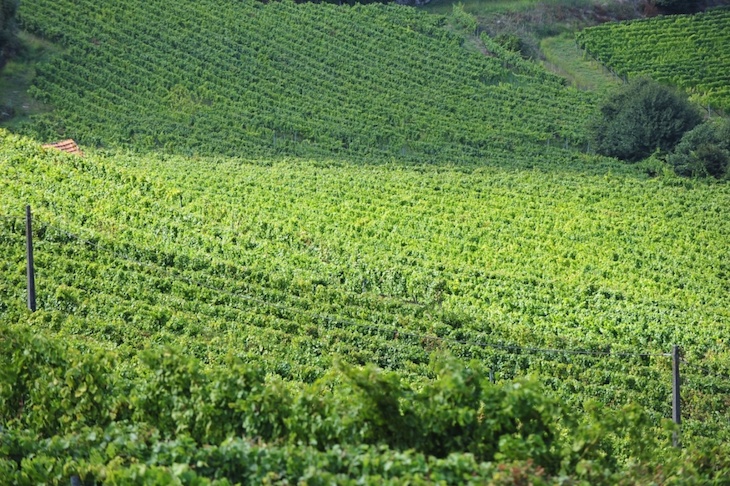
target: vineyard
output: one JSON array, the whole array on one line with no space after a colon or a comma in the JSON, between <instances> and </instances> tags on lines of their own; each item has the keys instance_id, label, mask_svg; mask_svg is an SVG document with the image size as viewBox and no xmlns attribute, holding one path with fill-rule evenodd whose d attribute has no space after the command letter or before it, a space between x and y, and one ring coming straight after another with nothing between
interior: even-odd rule
<instances>
[{"instance_id":1,"label":"vineyard","mask_svg":"<svg viewBox=\"0 0 730 486\"><path fill-rule=\"evenodd\" d=\"M176 2L129 0L112 2L31 0L21 2L20 19L25 28L63 44L66 53L39 67L31 94L56 108L53 112L39 116L22 130L40 139L73 138L83 144L161 150L191 155L346 154L351 157L411 159L418 162L483 158L519 150L541 151L546 145L585 146L583 128L592 96L563 86L562 80L515 56L500 58L462 47L464 38L443 28L446 19L405 7L372 5L340 9L335 5L245 2L189 1Z\"/></svg>"},{"instance_id":2,"label":"vineyard","mask_svg":"<svg viewBox=\"0 0 730 486\"><path fill-rule=\"evenodd\" d=\"M464 37L451 19L396 5L342 6L291 2L23 0L18 17L25 29L59 46L36 69L30 94L53 109L0 132L0 483L17 484L660 484L723 481L730 476L730 185L681 178L646 164L627 165L592 153L585 129L598 95L576 89L484 35ZM25 205L31 208L37 309L27 309ZM681 368L681 428L672 422L673 365ZM80 151L70 155L45 144L68 138L79 141Z\"/></svg>"},{"instance_id":3,"label":"vineyard","mask_svg":"<svg viewBox=\"0 0 730 486\"><path fill-rule=\"evenodd\" d=\"M628 77L649 76L659 81L676 85L688 91L692 99L703 105L726 110L730 109L730 9L718 9L699 14L671 16L617 23L610 23L585 29L577 34L577 41L580 46L619 75Z\"/></svg>"},{"instance_id":4,"label":"vineyard","mask_svg":"<svg viewBox=\"0 0 730 486\"><path fill-rule=\"evenodd\" d=\"M4 439L15 454L33 453L47 461L64 441L80 442L85 455L105 441L143 448L123 453L136 459L114 465L123 474L135 474L137 461L155 463L147 447L182 447L195 457L205 452L194 444L217 444L230 435L274 440L271 447L240 441L226 447L246 447L247 454L304 454L299 461L332 461L331 445L353 446L342 455L382 457L414 449L426 469L448 467L429 462L460 452L461 466L477 474L473 461L525 459L537 451L470 452L457 445L470 443L465 435L438 453L438 430L398 443L412 413L442 414L435 409L402 410L404 430L390 431L375 426L365 407L345 413L345 396L320 405L324 429L300 421L314 412L301 402L341 381L356 398L381 385L394 396L442 386L449 390L464 377L437 357L453 356L479 370L482 390L537 372L540 383L525 384L529 394L544 386L561 401L545 403L544 425L578 420L560 408L582 409L589 399L612 409L639 402L644 407L625 432L652 435L671 414L671 344L684 349L683 440L690 450L727 443L727 310L728 191L726 186L672 185L628 171L593 175L556 166L539 170L349 165L340 161L197 159L163 156L72 156L42 149L32 141L3 134L0 205L4 360L29 347L34 354L4 380L4 416L51 440L45 446L20 433ZM30 316L25 309L24 228L18 200L33 204L39 311ZM249 406L276 407L263 416L224 406L236 386L255 387ZM24 409L13 380L39 383L30 397L34 407ZM109 460L91 455L78 468L98 478ZM578 462L547 446L542 467L551 461ZM359 373L348 367L371 364L395 374ZM151 443L133 446L127 436L141 432ZM394 459L410 475L410 455ZM360 444L388 444L388 450L356 448ZM332 425L330 412L353 422ZM74 466L54 458L57 473ZM477 413L472 404L459 402L463 413ZM505 400L537 401L505 392ZM294 447L304 437L311 450ZM497 474L486 469L474 481ZM64 342L64 349L49 348L51 342ZM235 378L231 366L250 378ZM445 366L456 375L437 374ZM84 372L98 382L82 382ZM85 439L91 426L97 439Z\"/></svg>"}]
</instances>

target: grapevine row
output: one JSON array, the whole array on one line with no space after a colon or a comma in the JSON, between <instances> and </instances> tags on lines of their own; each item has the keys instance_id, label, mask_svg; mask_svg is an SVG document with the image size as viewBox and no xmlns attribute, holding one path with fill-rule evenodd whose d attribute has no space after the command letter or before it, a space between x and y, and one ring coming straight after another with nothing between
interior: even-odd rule
<instances>
[{"instance_id":1,"label":"grapevine row","mask_svg":"<svg viewBox=\"0 0 730 486\"><path fill-rule=\"evenodd\" d=\"M695 15L660 17L644 20L606 24L586 29L577 35L577 43L594 57L622 76L649 76L663 82L671 83L687 90L699 102L723 109L730 109L730 9L718 9Z\"/></svg>"},{"instance_id":2,"label":"grapevine row","mask_svg":"<svg viewBox=\"0 0 730 486\"><path fill-rule=\"evenodd\" d=\"M21 17L26 26L43 34L63 8L74 9L75 15L69 15L64 42L70 47L65 55L40 69L32 94L57 108L28 126L28 130L43 138L66 135L87 143L231 154L279 151L302 153L342 153L440 158L486 157L512 143L544 146L550 139L581 145L590 97L561 85L558 79L523 62L516 68L529 74L512 73L513 61L488 58L465 50L456 36L438 28L431 17L396 7L373 6L343 9L279 3L264 6L251 2L217 7L213 2L171 7L153 2L134 2L88 7L39 0L24 5ZM188 29L193 21L202 23L200 28ZM105 23L93 23L97 18L109 18ZM210 14L223 9L220 17Z\"/></svg>"}]
</instances>

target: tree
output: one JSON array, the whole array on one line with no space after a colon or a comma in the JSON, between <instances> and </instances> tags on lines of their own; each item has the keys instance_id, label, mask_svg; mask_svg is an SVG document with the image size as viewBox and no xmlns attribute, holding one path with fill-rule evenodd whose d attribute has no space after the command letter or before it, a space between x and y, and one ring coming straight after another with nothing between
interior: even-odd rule
<instances>
[{"instance_id":1,"label":"tree","mask_svg":"<svg viewBox=\"0 0 730 486\"><path fill-rule=\"evenodd\" d=\"M17 26L15 16L19 4L19 0L0 0L0 67L2 67L6 61L18 48L18 43L16 35L17 31Z\"/></svg>"},{"instance_id":2,"label":"tree","mask_svg":"<svg viewBox=\"0 0 730 486\"><path fill-rule=\"evenodd\" d=\"M678 175L690 177L702 177L711 176L717 178L721 178L728 175L728 169L730 169L730 119L715 119L703 123L684 135L672 154L668 156L668 161Z\"/></svg>"},{"instance_id":3,"label":"tree","mask_svg":"<svg viewBox=\"0 0 730 486\"><path fill-rule=\"evenodd\" d=\"M684 133L693 128L701 122L702 118L698 110L683 95L671 88L645 78L641 78L631 82L610 95L600 107L599 116L594 119L589 128L597 152L631 162L646 158L657 150L668 153L678 143Z\"/></svg>"},{"instance_id":4,"label":"tree","mask_svg":"<svg viewBox=\"0 0 730 486\"><path fill-rule=\"evenodd\" d=\"M697 11L700 2L696 0L654 0L654 5L659 8L662 12L669 13L689 13Z\"/></svg>"}]
</instances>

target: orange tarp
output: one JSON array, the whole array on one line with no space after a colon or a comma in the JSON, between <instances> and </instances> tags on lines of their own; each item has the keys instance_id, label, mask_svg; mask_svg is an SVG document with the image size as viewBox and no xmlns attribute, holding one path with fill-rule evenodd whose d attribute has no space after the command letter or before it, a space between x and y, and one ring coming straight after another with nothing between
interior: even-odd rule
<instances>
[{"instance_id":1,"label":"orange tarp","mask_svg":"<svg viewBox=\"0 0 730 486\"><path fill-rule=\"evenodd\" d=\"M71 139L67 139L56 143L42 145L43 148L50 148L59 150L78 155L83 157L83 152L81 152L75 141Z\"/></svg>"}]
</instances>

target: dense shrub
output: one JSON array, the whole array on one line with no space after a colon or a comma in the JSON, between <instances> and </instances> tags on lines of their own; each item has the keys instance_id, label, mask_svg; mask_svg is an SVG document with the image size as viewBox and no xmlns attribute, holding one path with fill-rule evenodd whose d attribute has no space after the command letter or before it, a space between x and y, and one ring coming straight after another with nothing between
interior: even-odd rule
<instances>
[{"instance_id":1,"label":"dense shrub","mask_svg":"<svg viewBox=\"0 0 730 486\"><path fill-rule=\"evenodd\" d=\"M632 162L645 158L657 150L667 152L674 148L684 133L693 128L701 122L701 115L687 99L676 91L651 80L642 78L631 82L609 96L600 108L600 116L593 121L590 128L596 149L599 153Z\"/></svg>"},{"instance_id":2,"label":"dense shrub","mask_svg":"<svg viewBox=\"0 0 730 486\"><path fill-rule=\"evenodd\" d=\"M5 60L17 49L18 45L16 36L17 26L15 16L18 6L19 0L0 0L0 67L4 64Z\"/></svg>"},{"instance_id":3,"label":"dense shrub","mask_svg":"<svg viewBox=\"0 0 730 486\"><path fill-rule=\"evenodd\" d=\"M663 12L668 13L690 13L696 11L700 2L696 0L654 0L653 4Z\"/></svg>"},{"instance_id":4,"label":"dense shrub","mask_svg":"<svg viewBox=\"0 0 730 486\"><path fill-rule=\"evenodd\" d=\"M700 177L711 176L717 178L721 178L727 175L730 164L730 122L726 119L708 120L684 135L672 154L669 155L668 160L678 175L692 177Z\"/></svg>"},{"instance_id":5,"label":"dense shrub","mask_svg":"<svg viewBox=\"0 0 730 486\"><path fill-rule=\"evenodd\" d=\"M527 53L528 47L520 37L514 34L503 33L495 37L495 41L506 49L510 51L515 52L520 54L524 57L527 57Z\"/></svg>"}]
</instances>

